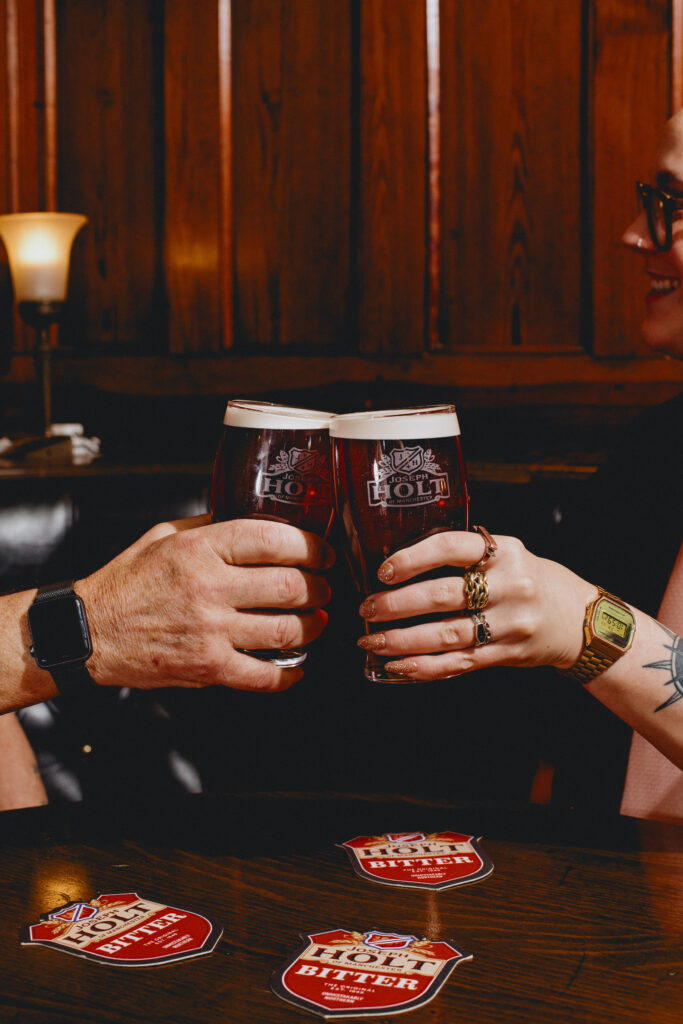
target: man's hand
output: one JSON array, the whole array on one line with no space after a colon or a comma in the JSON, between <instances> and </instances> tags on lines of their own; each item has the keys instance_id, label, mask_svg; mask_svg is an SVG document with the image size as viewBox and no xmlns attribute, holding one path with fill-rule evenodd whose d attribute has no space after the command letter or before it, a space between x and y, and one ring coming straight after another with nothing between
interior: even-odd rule
<instances>
[{"instance_id":1,"label":"man's hand","mask_svg":"<svg viewBox=\"0 0 683 1024\"><path fill-rule=\"evenodd\" d=\"M328 620L322 607L330 598L329 584L319 573L335 561L331 547L315 535L271 521L243 520L212 524L208 515L158 525L93 575L76 583L75 590L84 598L94 649L87 666L97 684L129 686L144 689L168 686L199 687L218 684L240 689L269 691L284 690L303 675L301 668L282 669L242 653L237 649L290 648L316 640Z\"/></svg>"}]
</instances>

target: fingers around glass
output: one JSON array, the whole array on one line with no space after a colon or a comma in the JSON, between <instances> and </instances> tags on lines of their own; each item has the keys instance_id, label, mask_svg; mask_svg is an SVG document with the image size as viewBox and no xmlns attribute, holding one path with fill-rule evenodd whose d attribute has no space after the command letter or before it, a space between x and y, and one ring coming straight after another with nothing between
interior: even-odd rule
<instances>
[{"instance_id":1,"label":"fingers around glass","mask_svg":"<svg viewBox=\"0 0 683 1024\"><path fill-rule=\"evenodd\" d=\"M388 657L402 657L462 650L473 647L472 622L470 616L463 615L432 623L426 623L378 632L370 633L358 639L358 645L362 650L379 652Z\"/></svg>"},{"instance_id":2,"label":"fingers around glass","mask_svg":"<svg viewBox=\"0 0 683 1024\"><path fill-rule=\"evenodd\" d=\"M445 616L464 608L463 579L458 576L448 576L440 579L405 585L394 591L377 592L366 599L359 608L359 613L364 619L378 622L388 621L422 615L439 613Z\"/></svg>"},{"instance_id":3,"label":"fingers around glass","mask_svg":"<svg viewBox=\"0 0 683 1024\"><path fill-rule=\"evenodd\" d=\"M286 613L253 611L236 613L232 621L229 632L230 639L236 648L245 649L267 649L278 650L293 647L302 647L316 640L323 631L327 622L327 615L321 608L310 612L298 613L294 612Z\"/></svg>"},{"instance_id":4,"label":"fingers around glass","mask_svg":"<svg viewBox=\"0 0 683 1024\"><path fill-rule=\"evenodd\" d=\"M230 579L230 603L237 609L302 608L319 607L327 603L330 597L330 587L325 577L290 567L232 567Z\"/></svg>"}]
</instances>

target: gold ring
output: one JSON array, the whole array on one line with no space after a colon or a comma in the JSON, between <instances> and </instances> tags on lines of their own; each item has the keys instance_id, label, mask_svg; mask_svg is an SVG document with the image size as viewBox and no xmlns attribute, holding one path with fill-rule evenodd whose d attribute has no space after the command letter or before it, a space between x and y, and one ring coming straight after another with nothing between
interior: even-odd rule
<instances>
[{"instance_id":1,"label":"gold ring","mask_svg":"<svg viewBox=\"0 0 683 1024\"><path fill-rule=\"evenodd\" d=\"M472 570L467 570L464 575L465 588L466 606L469 611L480 611L484 609L489 602L489 586L484 572Z\"/></svg>"},{"instance_id":2,"label":"gold ring","mask_svg":"<svg viewBox=\"0 0 683 1024\"><path fill-rule=\"evenodd\" d=\"M476 563L469 567L470 570L482 569L493 556L497 550L497 544L486 528L481 525L472 526L473 532L480 534L485 544L484 552L481 559Z\"/></svg>"},{"instance_id":3,"label":"gold ring","mask_svg":"<svg viewBox=\"0 0 683 1024\"><path fill-rule=\"evenodd\" d=\"M474 627L474 646L479 646L486 645L492 641L492 637L490 627L483 613L473 612L471 616Z\"/></svg>"}]
</instances>

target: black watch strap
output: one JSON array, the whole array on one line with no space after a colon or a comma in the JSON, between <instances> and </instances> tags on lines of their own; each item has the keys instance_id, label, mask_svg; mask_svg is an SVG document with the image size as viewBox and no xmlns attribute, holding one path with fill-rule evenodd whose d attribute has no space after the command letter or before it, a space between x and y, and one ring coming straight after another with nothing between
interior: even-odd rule
<instances>
[{"instance_id":1,"label":"black watch strap","mask_svg":"<svg viewBox=\"0 0 683 1024\"><path fill-rule=\"evenodd\" d=\"M97 686L83 662L54 666L49 670L61 696L74 697L85 691L93 691Z\"/></svg>"},{"instance_id":2,"label":"black watch strap","mask_svg":"<svg viewBox=\"0 0 683 1024\"><path fill-rule=\"evenodd\" d=\"M86 667L85 659L61 664L51 665L47 667L61 696L69 698L74 698L85 691L93 691L97 686ZM33 604L38 605L76 596L73 587L74 579L61 582L43 585L38 590Z\"/></svg>"}]
</instances>

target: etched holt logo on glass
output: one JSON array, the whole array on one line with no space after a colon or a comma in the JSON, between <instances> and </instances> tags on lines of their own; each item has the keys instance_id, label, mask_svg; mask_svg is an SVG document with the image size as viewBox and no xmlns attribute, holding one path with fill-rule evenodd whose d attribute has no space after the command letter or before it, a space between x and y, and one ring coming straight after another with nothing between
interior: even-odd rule
<instances>
[{"instance_id":1,"label":"etched holt logo on glass","mask_svg":"<svg viewBox=\"0 0 683 1024\"><path fill-rule=\"evenodd\" d=\"M435 460L431 449L425 449L419 445L396 448L381 456L378 462L375 477L367 482L368 502L370 506L392 507L401 508L424 505L449 499L450 493L448 474L443 472L440 466Z\"/></svg>"},{"instance_id":2,"label":"etched holt logo on glass","mask_svg":"<svg viewBox=\"0 0 683 1024\"><path fill-rule=\"evenodd\" d=\"M331 503L331 480L328 460L316 449L292 448L280 451L275 462L270 465L267 472L259 472L256 479L256 493L258 497L269 498L274 501L294 505L322 505Z\"/></svg>"}]
</instances>

